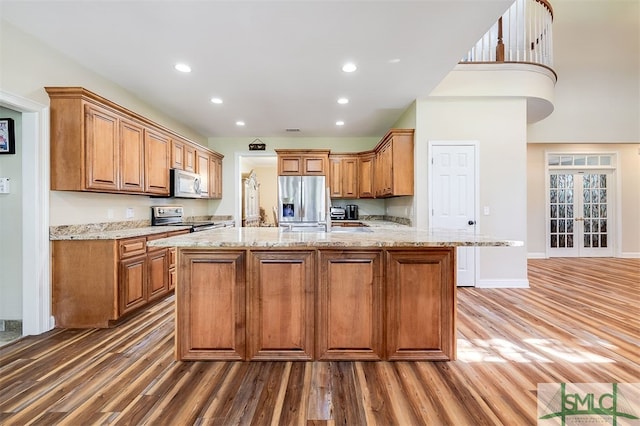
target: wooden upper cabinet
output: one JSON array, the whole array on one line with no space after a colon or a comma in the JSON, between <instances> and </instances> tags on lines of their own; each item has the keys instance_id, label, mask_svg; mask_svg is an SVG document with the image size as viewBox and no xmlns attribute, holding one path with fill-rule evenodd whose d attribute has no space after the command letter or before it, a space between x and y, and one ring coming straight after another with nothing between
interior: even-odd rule
<instances>
[{"instance_id":1,"label":"wooden upper cabinet","mask_svg":"<svg viewBox=\"0 0 640 426\"><path fill-rule=\"evenodd\" d=\"M144 191L144 128L131 120L121 119L119 124L120 134L120 177L119 190L140 193Z\"/></svg>"},{"instance_id":2,"label":"wooden upper cabinet","mask_svg":"<svg viewBox=\"0 0 640 426\"><path fill-rule=\"evenodd\" d=\"M196 168L196 147L189 143L186 143L184 147L184 170L190 172L195 172Z\"/></svg>"},{"instance_id":3,"label":"wooden upper cabinet","mask_svg":"<svg viewBox=\"0 0 640 426\"><path fill-rule=\"evenodd\" d=\"M413 195L414 189L414 142L413 137L414 133L414 129L392 129L385 136L377 146L375 150L376 154L375 161L375 177L374 186L377 197L387 197L394 196Z\"/></svg>"},{"instance_id":4,"label":"wooden upper cabinet","mask_svg":"<svg viewBox=\"0 0 640 426\"><path fill-rule=\"evenodd\" d=\"M358 158L358 198L375 198L374 181L375 157L375 152L361 153Z\"/></svg>"},{"instance_id":5,"label":"wooden upper cabinet","mask_svg":"<svg viewBox=\"0 0 640 426\"><path fill-rule=\"evenodd\" d=\"M170 167L174 169L185 170L184 166L185 160L185 147L186 143L180 140L172 139L171 142L171 165Z\"/></svg>"},{"instance_id":6,"label":"wooden upper cabinet","mask_svg":"<svg viewBox=\"0 0 640 426\"><path fill-rule=\"evenodd\" d=\"M196 150L196 172L200 175L201 179L200 186L201 192L201 196L205 198L209 198L209 183L210 179L209 170L210 164L209 153L205 151L200 150Z\"/></svg>"},{"instance_id":7,"label":"wooden upper cabinet","mask_svg":"<svg viewBox=\"0 0 640 426\"><path fill-rule=\"evenodd\" d=\"M64 190L159 195L169 196L169 168L176 168L192 172L196 170L196 144L145 118L81 87L45 87L50 99L50 181L52 190ZM218 154L203 148L207 155Z\"/></svg>"},{"instance_id":8,"label":"wooden upper cabinet","mask_svg":"<svg viewBox=\"0 0 640 426\"><path fill-rule=\"evenodd\" d=\"M86 158L85 162L86 182L87 189L118 191L119 150L118 117L104 109L91 105L85 105L85 116Z\"/></svg>"},{"instance_id":9,"label":"wooden upper cabinet","mask_svg":"<svg viewBox=\"0 0 640 426\"><path fill-rule=\"evenodd\" d=\"M276 150L278 157L278 175L320 175L327 176L329 165L329 150Z\"/></svg>"},{"instance_id":10,"label":"wooden upper cabinet","mask_svg":"<svg viewBox=\"0 0 640 426\"><path fill-rule=\"evenodd\" d=\"M222 198L222 157L218 155L210 155L209 160L209 198L220 199Z\"/></svg>"},{"instance_id":11,"label":"wooden upper cabinet","mask_svg":"<svg viewBox=\"0 0 640 426\"><path fill-rule=\"evenodd\" d=\"M145 150L145 192L161 195L169 195L169 169L170 139L167 135L152 130L146 129L144 138Z\"/></svg>"},{"instance_id":12,"label":"wooden upper cabinet","mask_svg":"<svg viewBox=\"0 0 640 426\"><path fill-rule=\"evenodd\" d=\"M358 155L351 155L335 154L329 156L329 178L331 194L331 198L358 198Z\"/></svg>"}]
</instances>

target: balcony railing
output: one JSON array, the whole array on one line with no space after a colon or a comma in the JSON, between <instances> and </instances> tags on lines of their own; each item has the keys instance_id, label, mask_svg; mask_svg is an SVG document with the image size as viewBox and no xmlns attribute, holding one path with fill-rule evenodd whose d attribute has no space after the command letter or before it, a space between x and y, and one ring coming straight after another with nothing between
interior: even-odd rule
<instances>
[{"instance_id":1,"label":"balcony railing","mask_svg":"<svg viewBox=\"0 0 640 426\"><path fill-rule=\"evenodd\" d=\"M500 17L498 21L476 44L461 61L462 63L511 62L520 62L540 64L552 68L553 62L552 30L553 10L549 2L545 0L516 0L514 4Z\"/></svg>"}]
</instances>

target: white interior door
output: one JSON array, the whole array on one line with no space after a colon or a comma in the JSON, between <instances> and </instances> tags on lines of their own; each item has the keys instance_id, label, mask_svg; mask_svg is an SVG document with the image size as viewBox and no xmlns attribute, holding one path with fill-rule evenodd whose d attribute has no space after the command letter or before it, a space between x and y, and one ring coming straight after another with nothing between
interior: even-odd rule
<instances>
[{"instance_id":1,"label":"white interior door","mask_svg":"<svg viewBox=\"0 0 640 426\"><path fill-rule=\"evenodd\" d=\"M429 223L432 230L442 229L451 230L477 231L476 216L477 209L476 166L476 144L454 145L448 144L444 145L432 144L430 148L430 164L431 216ZM458 286L475 286L476 280L476 264L477 250L473 247L458 247L457 252L457 274L456 278Z\"/></svg>"},{"instance_id":2,"label":"white interior door","mask_svg":"<svg viewBox=\"0 0 640 426\"><path fill-rule=\"evenodd\" d=\"M549 257L609 257L613 255L613 247L611 235L613 217L612 212L613 199L612 182L612 171L586 170L574 170L570 171L557 170L549 172L548 205L548 250Z\"/></svg>"}]
</instances>

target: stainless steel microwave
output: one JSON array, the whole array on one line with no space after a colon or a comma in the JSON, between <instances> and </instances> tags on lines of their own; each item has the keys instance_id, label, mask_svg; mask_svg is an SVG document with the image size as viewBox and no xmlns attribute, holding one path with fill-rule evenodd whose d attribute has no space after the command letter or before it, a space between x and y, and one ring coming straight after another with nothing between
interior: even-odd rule
<instances>
[{"instance_id":1,"label":"stainless steel microwave","mask_svg":"<svg viewBox=\"0 0 640 426\"><path fill-rule=\"evenodd\" d=\"M189 172L177 169L170 169L170 196L177 198L201 198L201 178L199 174Z\"/></svg>"}]
</instances>

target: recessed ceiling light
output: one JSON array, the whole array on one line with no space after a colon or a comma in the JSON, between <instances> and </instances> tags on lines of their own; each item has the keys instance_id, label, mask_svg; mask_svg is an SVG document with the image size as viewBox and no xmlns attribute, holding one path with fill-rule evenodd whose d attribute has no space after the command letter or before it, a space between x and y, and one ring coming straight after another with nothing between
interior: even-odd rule
<instances>
[{"instance_id":1,"label":"recessed ceiling light","mask_svg":"<svg viewBox=\"0 0 640 426\"><path fill-rule=\"evenodd\" d=\"M236 125L239 126L245 126L245 122L243 121L236 121Z\"/></svg>"},{"instance_id":2,"label":"recessed ceiling light","mask_svg":"<svg viewBox=\"0 0 640 426\"><path fill-rule=\"evenodd\" d=\"M345 104L349 103L349 99L343 97L341 98L340 98L336 101L340 104Z\"/></svg>"},{"instance_id":3,"label":"recessed ceiling light","mask_svg":"<svg viewBox=\"0 0 640 426\"><path fill-rule=\"evenodd\" d=\"M222 104L223 102L223 100L219 98L213 97L215 98L211 98L211 102L215 104Z\"/></svg>"},{"instance_id":4,"label":"recessed ceiling light","mask_svg":"<svg viewBox=\"0 0 640 426\"><path fill-rule=\"evenodd\" d=\"M178 63L175 65L175 69L179 71L184 73L188 73L191 72L191 67L188 65L184 63Z\"/></svg>"},{"instance_id":5,"label":"recessed ceiling light","mask_svg":"<svg viewBox=\"0 0 640 426\"><path fill-rule=\"evenodd\" d=\"M345 124L344 121L336 121L336 125L339 126L343 126Z\"/></svg>"},{"instance_id":6,"label":"recessed ceiling light","mask_svg":"<svg viewBox=\"0 0 640 426\"><path fill-rule=\"evenodd\" d=\"M350 62L343 65L342 70L345 72L350 73L356 71L357 67L355 64Z\"/></svg>"},{"instance_id":7,"label":"recessed ceiling light","mask_svg":"<svg viewBox=\"0 0 640 426\"><path fill-rule=\"evenodd\" d=\"M400 61L400 59L398 58L393 58L395 59L391 59L390 58L389 63L393 64L401 62Z\"/></svg>"}]
</instances>

